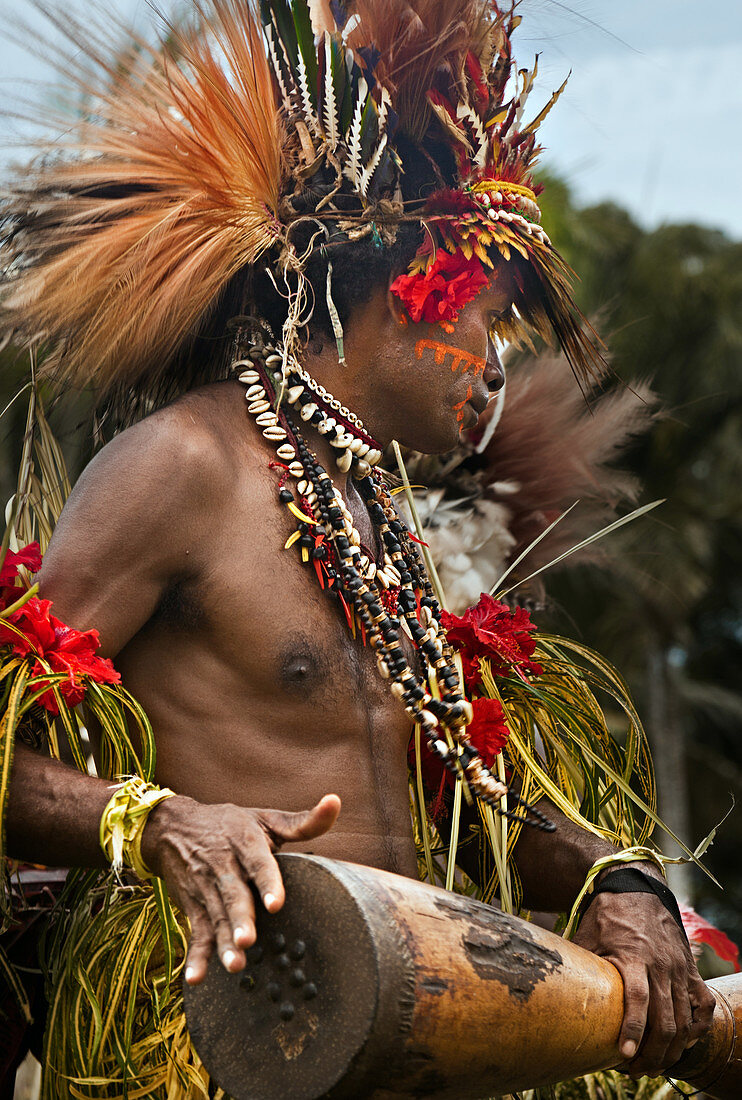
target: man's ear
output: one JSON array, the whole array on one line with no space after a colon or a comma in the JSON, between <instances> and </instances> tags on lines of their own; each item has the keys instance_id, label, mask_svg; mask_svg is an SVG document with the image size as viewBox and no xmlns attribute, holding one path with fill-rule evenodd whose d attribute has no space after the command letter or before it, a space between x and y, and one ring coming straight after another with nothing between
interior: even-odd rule
<instances>
[{"instance_id":1,"label":"man's ear","mask_svg":"<svg viewBox=\"0 0 742 1100\"><path fill-rule=\"evenodd\" d=\"M318 356L322 353L325 343L325 337L320 331L315 330L310 333L308 338L307 345L312 354Z\"/></svg>"}]
</instances>

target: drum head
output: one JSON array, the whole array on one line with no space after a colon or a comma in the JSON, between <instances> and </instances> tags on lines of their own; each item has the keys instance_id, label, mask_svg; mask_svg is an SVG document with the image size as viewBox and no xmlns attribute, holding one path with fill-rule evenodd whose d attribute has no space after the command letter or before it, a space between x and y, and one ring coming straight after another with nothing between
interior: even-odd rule
<instances>
[{"instance_id":1,"label":"drum head","mask_svg":"<svg viewBox=\"0 0 742 1100\"><path fill-rule=\"evenodd\" d=\"M286 855L279 857L287 898L283 910L271 916L258 904L256 944L247 951L248 964L242 973L228 974L214 955L202 985L183 988L188 1028L197 1051L210 1075L234 1100L317 1100L340 1080L368 1038L376 1013L379 979L375 945L361 907L323 862L306 856Z\"/></svg>"}]
</instances>

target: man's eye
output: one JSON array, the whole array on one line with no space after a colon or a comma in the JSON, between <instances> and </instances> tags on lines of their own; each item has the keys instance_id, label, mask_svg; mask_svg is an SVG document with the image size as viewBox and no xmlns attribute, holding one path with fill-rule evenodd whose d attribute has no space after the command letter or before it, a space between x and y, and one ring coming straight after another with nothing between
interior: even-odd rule
<instances>
[{"instance_id":1,"label":"man's eye","mask_svg":"<svg viewBox=\"0 0 742 1100\"><path fill-rule=\"evenodd\" d=\"M488 332L490 336L494 336L498 335L502 328L507 322L511 311L509 309L501 312L491 314L489 318L488 327Z\"/></svg>"}]
</instances>

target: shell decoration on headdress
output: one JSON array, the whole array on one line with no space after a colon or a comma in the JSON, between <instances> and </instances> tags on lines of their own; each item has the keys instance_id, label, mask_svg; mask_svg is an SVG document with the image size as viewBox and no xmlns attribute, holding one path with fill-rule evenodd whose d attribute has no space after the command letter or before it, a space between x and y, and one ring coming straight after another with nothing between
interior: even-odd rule
<instances>
[{"instance_id":1,"label":"shell decoration on headdress","mask_svg":"<svg viewBox=\"0 0 742 1100\"><path fill-rule=\"evenodd\" d=\"M232 277L258 262L272 269L279 285L287 285L306 259L293 244L295 223L309 219L317 226L313 248L348 247L369 234L380 248L392 244L403 221L423 226L422 244L409 267L391 284L411 319L450 324L484 284L496 262L512 261L519 297L502 335L535 331L548 339L554 333L578 376L587 375L597 354L571 297L568 269L542 230L532 169L539 152L535 130L560 93L529 123L522 120L535 73L514 70L510 38L521 18L489 0L193 0L193 18L171 26L157 47L139 39L124 55L69 21L58 21L72 45L61 66L85 93L86 111L71 128L69 116L49 120L67 128L6 190L2 210L3 286L0 329L19 343L43 342L48 369L67 383L92 386L98 395L146 388L172 371L176 358L200 331ZM434 184L410 198L408 183L412 161L422 159Z\"/></svg>"}]
</instances>

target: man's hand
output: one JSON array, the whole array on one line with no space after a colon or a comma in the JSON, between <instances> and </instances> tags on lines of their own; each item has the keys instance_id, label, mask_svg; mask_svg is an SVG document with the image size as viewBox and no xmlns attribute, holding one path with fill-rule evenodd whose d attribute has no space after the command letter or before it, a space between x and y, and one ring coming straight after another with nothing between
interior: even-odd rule
<instances>
[{"instance_id":1,"label":"man's hand","mask_svg":"<svg viewBox=\"0 0 742 1100\"><path fill-rule=\"evenodd\" d=\"M254 890L270 914L278 911L286 899L279 869L273 854L285 843L311 840L327 832L334 824L340 810L340 799L335 795L326 795L311 810L295 813L264 809L247 809L232 805L208 805L180 796L166 800L153 811L142 835L142 853L148 867L164 880L170 892L188 918L192 929L184 980L194 986L205 978L208 962L215 945L224 966L230 972L240 971L246 964L244 950L256 942Z\"/></svg>"},{"instance_id":2,"label":"man's hand","mask_svg":"<svg viewBox=\"0 0 742 1100\"><path fill-rule=\"evenodd\" d=\"M619 970L624 982L624 1017L618 1046L627 1064L621 1068L633 1077L658 1075L676 1063L685 1049L703 1035L711 1023L716 1000L699 975L686 940L672 917L655 896L642 893L601 893L596 896L584 914L574 942L609 961Z\"/></svg>"}]
</instances>

